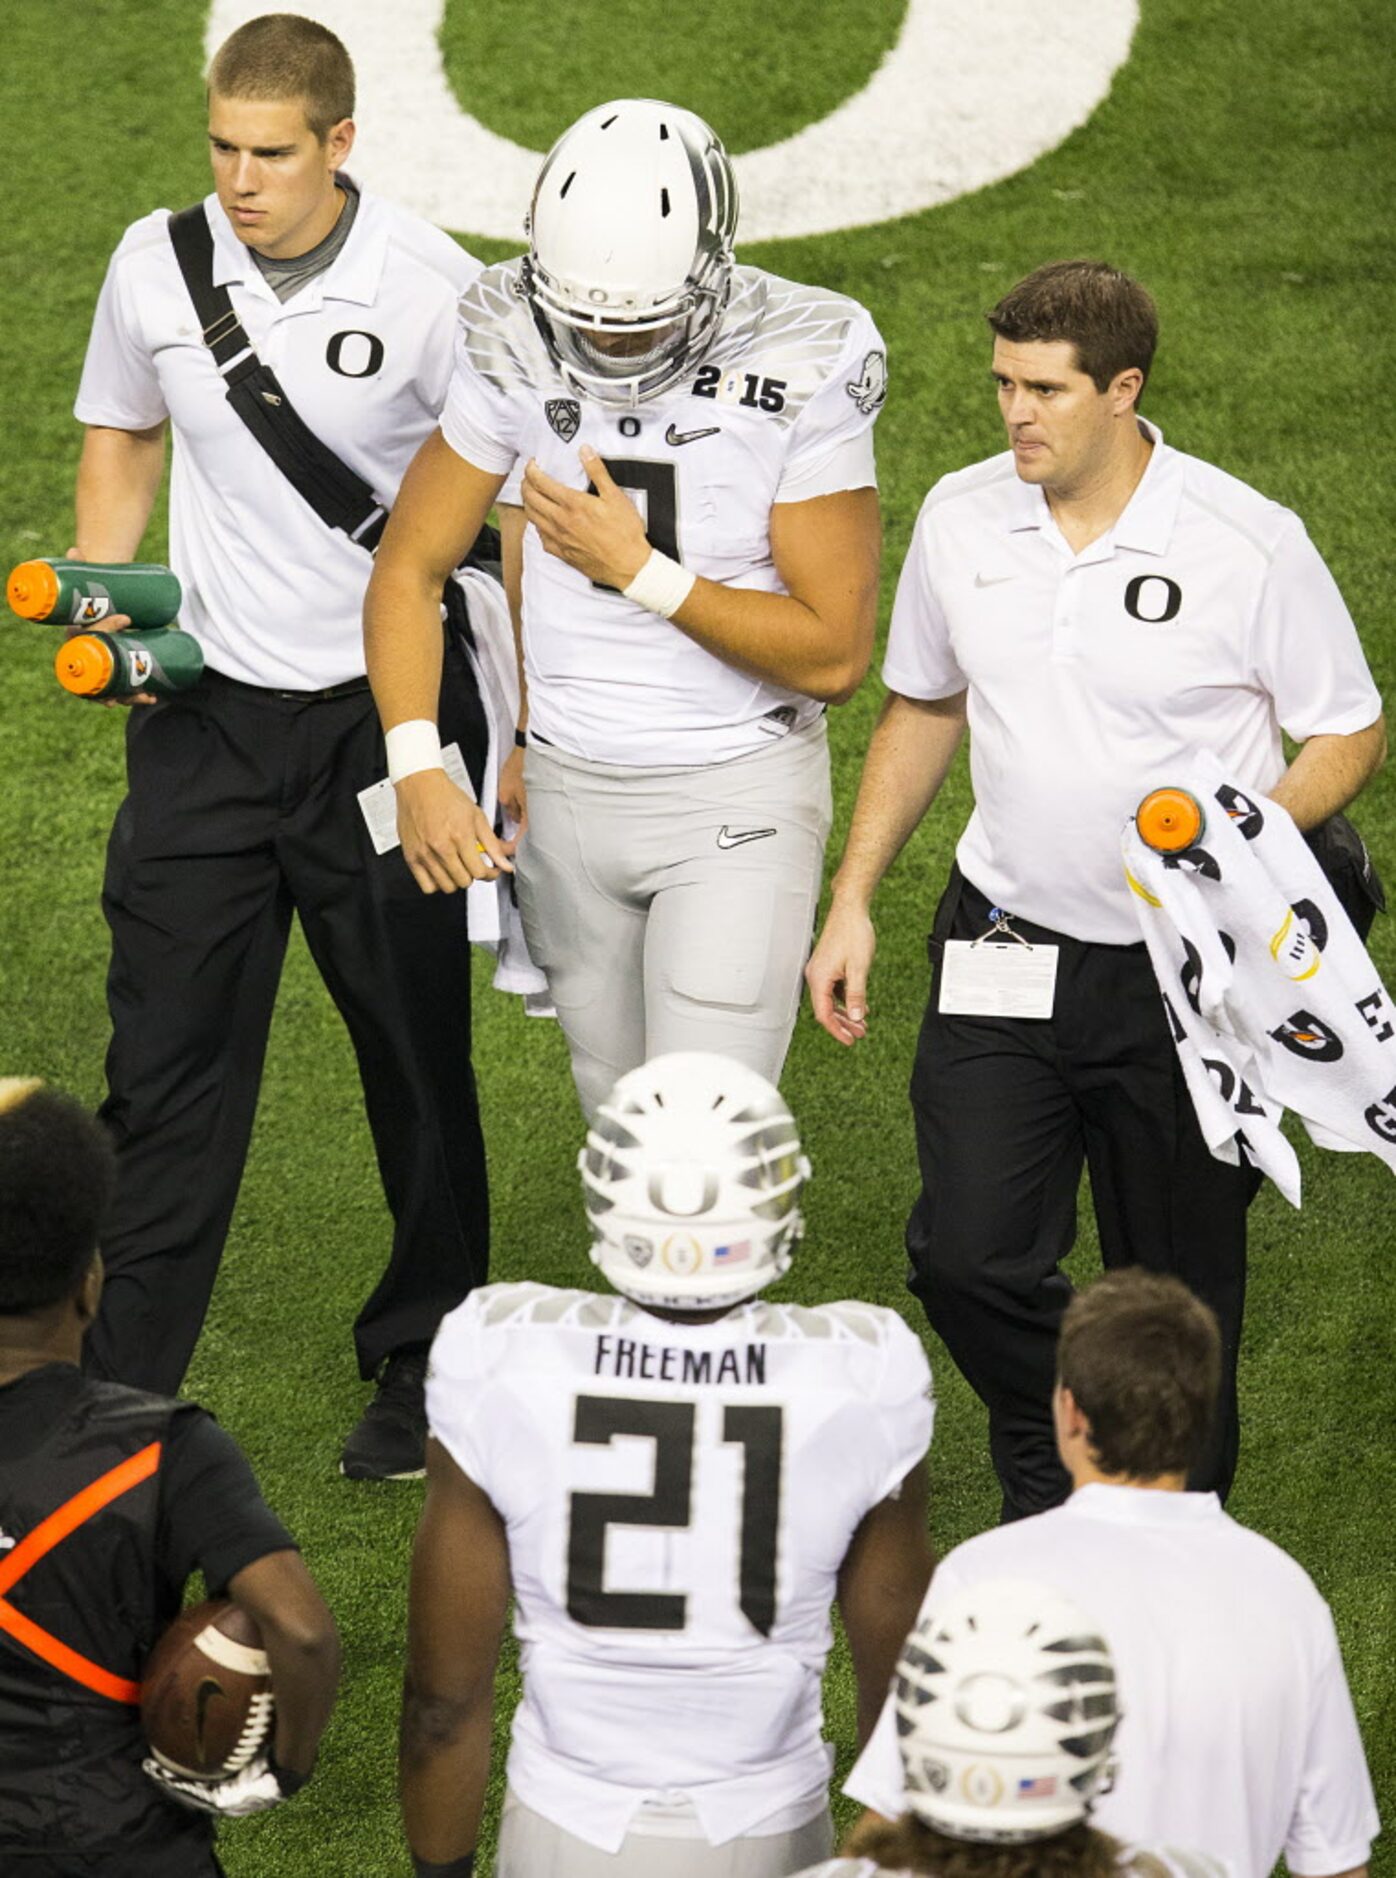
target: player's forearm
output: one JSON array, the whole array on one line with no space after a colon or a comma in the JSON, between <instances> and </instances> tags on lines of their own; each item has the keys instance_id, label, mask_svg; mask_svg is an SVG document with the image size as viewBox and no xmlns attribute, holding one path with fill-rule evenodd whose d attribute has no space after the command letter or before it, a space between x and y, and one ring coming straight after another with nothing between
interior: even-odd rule
<instances>
[{"instance_id":1,"label":"player's forearm","mask_svg":"<svg viewBox=\"0 0 1396 1878\"><path fill-rule=\"evenodd\" d=\"M502 564L502 580L510 615L519 688L519 707L516 722L520 729L526 728L528 720L528 698L522 634L522 593L523 547L526 519L521 505L499 504L498 511Z\"/></svg>"},{"instance_id":2,"label":"player's forearm","mask_svg":"<svg viewBox=\"0 0 1396 1878\"><path fill-rule=\"evenodd\" d=\"M1285 808L1300 830L1310 830L1352 802L1383 765L1387 750L1384 717L1379 717L1371 726L1350 735L1318 735L1306 741L1270 795Z\"/></svg>"},{"instance_id":3,"label":"player's forearm","mask_svg":"<svg viewBox=\"0 0 1396 1878\"><path fill-rule=\"evenodd\" d=\"M306 1634L274 1623L262 1629L276 1698L275 1752L278 1764L298 1774L308 1775L314 1767L318 1746L333 1709L340 1659L336 1634Z\"/></svg>"},{"instance_id":4,"label":"player's forearm","mask_svg":"<svg viewBox=\"0 0 1396 1878\"><path fill-rule=\"evenodd\" d=\"M270 1667L276 1718L274 1744L278 1765L306 1777L314 1767L318 1745L333 1709L340 1666L340 1645L332 1617L297 1553L269 1554L233 1577L229 1589L233 1599L255 1620Z\"/></svg>"},{"instance_id":5,"label":"player's forearm","mask_svg":"<svg viewBox=\"0 0 1396 1878\"><path fill-rule=\"evenodd\" d=\"M151 514L163 474L166 427L163 423L148 430L132 431L92 426L86 429L77 475L75 499L76 518L75 543L79 559L117 562L135 560Z\"/></svg>"},{"instance_id":6,"label":"player's forearm","mask_svg":"<svg viewBox=\"0 0 1396 1878\"><path fill-rule=\"evenodd\" d=\"M404 1826L411 1851L420 1859L443 1864L473 1851L477 1845L488 1778L492 1740L492 1678L468 1695L443 1696L418 1683L410 1673L405 1684L400 1735L400 1789Z\"/></svg>"},{"instance_id":7,"label":"player's forearm","mask_svg":"<svg viewBox=\"0 0 1396 1878\"><path fill-rule=\"evenodd\" d=\"M835 596L826 614L790 595L741 589L699 578L671 621L689 637L726 662L767 681L829 703L842 703L853 695L866 672L873 647L876 591L859 594L856 605L846 593Z\"/></svg>"},{"instance_id":8,"label":"player's forearm","mask_svg":"<svg viewBox=\"0 0 1396 1878\"><path fill-rule=\"evenodd\" d=\"M405 474L377 552L365 600L364 625L366 668L384 729L415 719L435 721L438 709L443 647L441 597L444 583L475 539L504 480L475 468L455 453L437 430L423 443Z\"/></svg>"},{"instance_id":9,"label":"player's forearm","mask_svg":"<svg viewBox=\"0 0 1396 1878\"><path fill-rule=\"evenodd\" d=\"M366 669L384 730L414 719L437 719L444 642L439 600L445 575L400 555L384 559L381 549L365 597L364 630Z\"/></svg>"},{"instance_id":10,"label":"player's forearm","mask_svg":"<svg viewBox=\"0 0 1396 1878\"><path fill-rule=\"evenodd\" d=\"M893 692L886 698L867 753L848 839L832 885L833 901L867 909L885 873L925 815L945 779L965 730L965 694L934 701L911 700Z\"/></svg>"}]
</instances>

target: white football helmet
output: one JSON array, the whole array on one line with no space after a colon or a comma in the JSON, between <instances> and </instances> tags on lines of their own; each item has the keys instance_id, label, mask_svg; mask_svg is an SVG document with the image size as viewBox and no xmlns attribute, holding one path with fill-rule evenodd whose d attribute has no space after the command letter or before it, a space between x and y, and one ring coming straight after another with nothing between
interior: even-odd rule
<instances>
[{"instance_id":1,"label":"white football helmet","mask_svg":"<svg viewBox=\"0 0 1396 1878\"><path fill-rule=\"evenodd\" d=\"M1087 1818L1097 1791L1108 1791L1109 1750L1120 1718L1112 1657L1097 1624L1054 1590L1011 1580L986 1582L930 1608L911 1633L899 1659L892 1688L909 1808L922 1822L956 1841L1010 1844L1050 1837Z\"/></svg>"},{"instance_id":2,"label":"white football helmet","mask_svg":"<svg viewBox=\"0 0 1396 1878\"><path fill-rule=\"evenodd\" d=\"M530 251L522 266L522 281L538 330L560 373L571 387L607 405L631 408L659 393L697 366L716 333L730 290L738 203L734 172L723 145L708 125L691 112L654 100L626 98L589 111L558 140L542 165L529 214Z\"/></svg>"},{"instance_id":3,"label":"white football helmet","mask_svg":"<svg viewBox=\"0 0 1396 1878\"><path fill-rule=\"evenodd\" d=\"M694 1311L727 1307L753 1296L788 1270L793 1246L804 1231L798 1199L810 1171L791 1116L779 1092L758 1073L719 1054L684 1052L660 1056L621 1077L597 1112L578 1160L588 1217L596 1239L590 1255L614 1288L639 1304Z\"/></svg>"}]
</instances>

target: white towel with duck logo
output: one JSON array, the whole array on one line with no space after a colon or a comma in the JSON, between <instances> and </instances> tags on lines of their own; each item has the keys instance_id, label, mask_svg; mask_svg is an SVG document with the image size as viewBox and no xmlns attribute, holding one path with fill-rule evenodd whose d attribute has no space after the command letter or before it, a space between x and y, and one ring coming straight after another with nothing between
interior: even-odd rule
<instances>
[{"instance_id":1,"label":"white towel with duck logo","mask_svg":"<svg viewBox=\"0 0 1396 1878\"><path fill-rule=\"evenodd\" d=\"M1122 837L1125 873L1163 997L1182 1068L1207 1145L1216 1157L1236 1164L1241 1146L1295 1206L1301 1203L1299 1160L1279 1127L1285 1108L1293 1109L1320 1147L1376 1153L1396 1172L1396 1012L1371 960L1294 822L1282 807L1231 782L1213 754L1198 751L1187 776L1167 780L1190 791L1204 808L1205 825L1197 843L1177 855L1162 855L1144 845L1131 818Z\"/></svg>"}]
</instances>

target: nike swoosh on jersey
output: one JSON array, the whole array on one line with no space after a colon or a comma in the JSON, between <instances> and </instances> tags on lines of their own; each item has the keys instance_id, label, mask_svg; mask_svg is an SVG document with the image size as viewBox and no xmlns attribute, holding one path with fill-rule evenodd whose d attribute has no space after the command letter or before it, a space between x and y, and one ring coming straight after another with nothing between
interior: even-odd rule
<instances>
[{"instance_id":1,"label":"nike swoosh on jersey","mask_svg":"<svg viewBox=\"0 0 1396 1878\"><path fill-rule=\"evenodd\" d=\"M720 830L716 838L717 846L721 849L731 849L759 839L776 836L778 831L774 828L765 828L741 831L731 831L725 824Z\"/></svg>"},{"instance_id":2,"label":"nike swoosh on jersey","mask_svg":"<svg viewBox=\"0 0 1396 1878\"><path fill-rule=\"evenodd\" d=\"M982 573L976 573L975 580L975 587L982 588L1003 583L1017 578L1014 574L1000 575L986 575Z\"/></svg>"},{"instance_id":3,"label":"nike swoosh on jersey","mask_svg":"<svg viewBox=\"0 0 1396 1878\"><path fill-rule=\"evenodd\" d=\"M720 427L709 427L687 432L680 432L672 422L665 432L665 442L676 447L714 435L720 434Z\"/></svg>"}]
</instances>

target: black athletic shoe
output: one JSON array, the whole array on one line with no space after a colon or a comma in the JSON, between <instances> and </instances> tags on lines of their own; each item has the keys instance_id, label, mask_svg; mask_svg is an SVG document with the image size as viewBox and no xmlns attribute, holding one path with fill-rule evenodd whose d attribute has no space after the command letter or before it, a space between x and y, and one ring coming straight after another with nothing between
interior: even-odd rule
<instances>
[{"instance_id":1,"label":"black athletic shoe","mask_svg":"<svg viewBox=\"0 0 1396 1878\"><path fill-rule=\"evenodd\" d=\"M341 1473L350 1478L387 1480L419 1478L424 1475L427 1427L424 1398L427 1350L417 1349L396 1352L387 1358L380 1371L375 1393L344 1445L340 1465Z\"/></svg>"}]
</instances>

